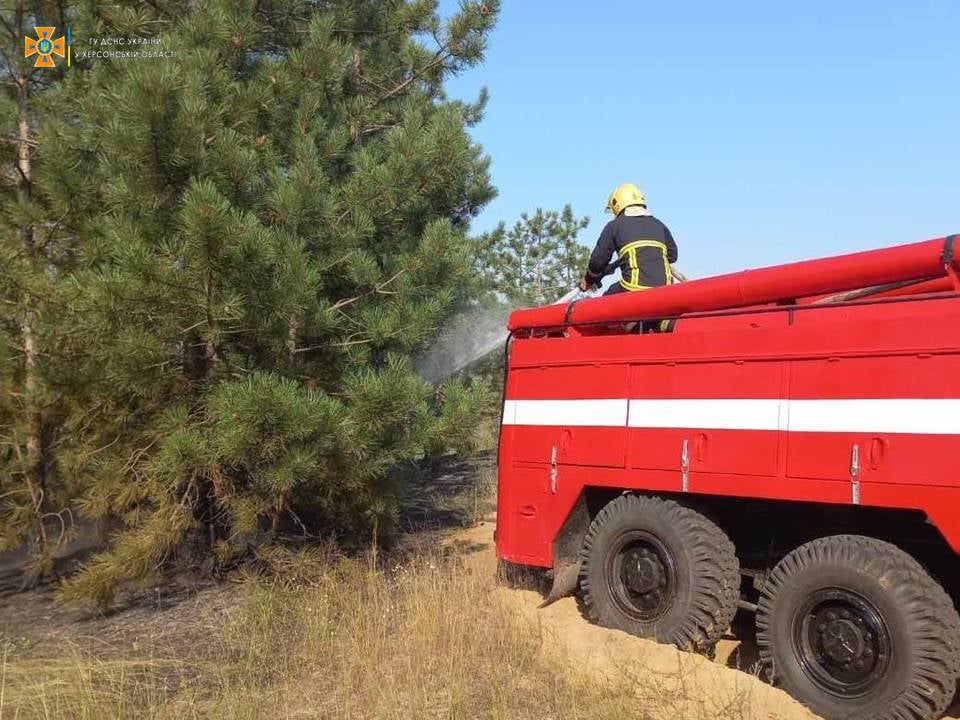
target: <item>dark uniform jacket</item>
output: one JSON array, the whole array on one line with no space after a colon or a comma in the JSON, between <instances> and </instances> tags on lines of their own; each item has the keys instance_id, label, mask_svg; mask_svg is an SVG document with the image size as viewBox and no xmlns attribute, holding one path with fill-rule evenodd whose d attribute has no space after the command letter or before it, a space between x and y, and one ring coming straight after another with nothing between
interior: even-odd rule
<instances>
[{"instance_id":1,"label":"dark uniform jacket","mask_svg":"<svg viewBox=\"0 0 960 720\"><path fill-rule=\"evenodd\" d=\"M660 221L651 215L641 215L629 216L622 213L606 225L590 257L586 278L590 284L598 284L606 271L607 265L613 253L617 253L622 274L620 286L624 291L640 290L670 284L672 280L670 264L676 262L678 255L677 246L668 228Z\"/></svg>"}]
</instances>

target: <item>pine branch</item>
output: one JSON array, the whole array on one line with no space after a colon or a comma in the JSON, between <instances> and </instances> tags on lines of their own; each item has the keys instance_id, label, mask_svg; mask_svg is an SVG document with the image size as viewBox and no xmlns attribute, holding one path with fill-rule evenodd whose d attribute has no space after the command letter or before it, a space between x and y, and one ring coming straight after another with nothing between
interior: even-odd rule
<instances>
[{"instance_id":1,"label":"pine branch","mask_svg":"<svg viewBox=\"0 0 960 720\"><path fill-rule=\"evenodd\" d=\"M6 30L12 41L16 43L20 39L20 35L13 26L9 23L4 15L0 12L0 22Z\"/></svg>"},{"instance_id":2,"label":"pine branch","mask_svg":"<svg viewBox=\"0 0 960 720\"><path fill-rule=\"evenodd\" d=\"M441 64L447 59L453 55L447 51L447 46L442 44L433 56L430 61L418 70L413 72L409 77L381 96L374 102L374 106L379 105L400 93L430 70Z\"/></svg>"},{"instance_id":3,"label":"pine branch","mask_svg":"<svg viewBox=\"0 0 960 720\"><path fill-rule=\"evenodd\" d=\"M367 298L374 294L393 294L392 292L384 290L385 287L407 272L411 268L402 268L402 269L389 278L389 279L378 284L371 290L360 295L338 301L329 307L332 310L339 310L344 307L348 306L362 299Z\"/></svg>"}]
</instances>

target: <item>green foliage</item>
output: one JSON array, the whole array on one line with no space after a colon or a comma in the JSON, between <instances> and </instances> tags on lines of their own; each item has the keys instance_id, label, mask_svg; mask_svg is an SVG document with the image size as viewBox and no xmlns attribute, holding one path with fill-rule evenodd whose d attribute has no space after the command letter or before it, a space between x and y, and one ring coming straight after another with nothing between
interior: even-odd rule
<instances>
[{"instance_id":1,"label":"green foliage","mask_svg":"<svg viewBox=\"0 0 960 720\"><path fill-rule=\"evenodd\" d=\"M577 234L589 224L589 217L576 218L568 204L561 212L536 209L532 215L525 213L509 230L503 222L494 230L477 239L477 268L479 273L486 277L491 288L513 302L528 305L541 305L551 303L574 287L583 275L589 256L589 249L577 242Z\"/></svg>"},{"instance_id":2,"label":"green foliage","mask_svg":"<svg viewBox=\"0 0 960 720\"><path fill-rule=\"evenodd\" d=\"M497 405L500 395L492 381L481 374L468 381L459 377L447 382L440 391L442 403L438 430L433 440L433 453L437 454L449 448L461 455L469 456L490 445L490 439L487 435L491 426L500 419L496 417Z\"/></svg>"},{"instance_id":3,"label":"green foliage","mask_svg":"<svg viewBox=\"0 0 960 720\"><path fill-rule=\"evenodd\" d=\"M447 443L454 405L462 423L488 399L480 387L458 386L434 395L407 361L477 289L467 233L469 219L492 197L487 159L466 132L482 111L483 95L475 105L449 101L442 90L446 78L479 62L499 4L468 2L444 22L426 0L241 3L213 0L202 3L81 3L70 22L83 36L159 36L175 60L93 59L50 73L25 110L10 99L0 119L27 117L33 163L29 192L3 188L2 290L0 399L0 538L9 546L31 541L63 511L121 524L109 547L64 587L64 596L108 602L122 581L148 581L171 560L190 558L197 545L206 564L223 564L284 532L360 538L393 517L389 473L401 462ZM22 345L26 317L39 347L30 364ZM43 439L40 456L24 461L30 433ZM22 233L40 233L46 244L24 245Z\"/></svg>"},{"instance_id":4,"label":"green foliage","mask_svg":"<svg viewBox=\"0 0 960 720\"><path fill-rule=\"evenodd\" d=\"M24 36L34 36L34 17L48 18L51 23L63 24L64 8L57 3L20 1L2 10L0 73L4 81L0 94L0 236L0 551L26 545L29 551L28 580L34 580L52 568L53 553L70 537L69 496L76 489L67 478L52 475L54 449L62 443L57 426L73 408L44 382L45 365L56 365L64 338L60 314L69 297L61 280L76 249L72 222L50 191L56 180L37 172L38 130L52 124L63 124L62 110L51 98L62 77L61 72L33 68L34 59L23 58Z\"/></svg>"}]
</instances>

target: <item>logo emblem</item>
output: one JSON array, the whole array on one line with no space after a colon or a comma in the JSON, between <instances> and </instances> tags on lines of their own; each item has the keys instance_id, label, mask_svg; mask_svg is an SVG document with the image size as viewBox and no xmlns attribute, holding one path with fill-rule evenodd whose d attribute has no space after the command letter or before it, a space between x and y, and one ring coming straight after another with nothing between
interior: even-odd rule
<instances>
[{"instance_id":1,"label":"logo emblem","mask_svg":"<svg viewBox=\"0 0 960 720\"><path fill-rule=\"evenodd\" d=\"M55 27L34 27L38 38L24 37L25 46L24 57L28 58L37 55L34 67L55 68L54 56L65 57L65 40L62 36L58 38L53 38Z\"/></svg>"}]
</instances>

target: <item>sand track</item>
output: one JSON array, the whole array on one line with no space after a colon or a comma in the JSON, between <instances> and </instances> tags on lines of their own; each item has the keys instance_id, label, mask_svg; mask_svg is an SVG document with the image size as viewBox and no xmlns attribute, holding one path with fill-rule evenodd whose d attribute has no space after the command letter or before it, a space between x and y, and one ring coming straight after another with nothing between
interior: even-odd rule
<instances>
[{"instance_id":1,"label":"sand track","mask_svg":"<svg viewBox=\"0 0 960 720\"><path fill-rule=\"evenodd\" d=\"M588 623L580 616L574 598L566 598L546 608L538 608L543 598L535 591L498 588L507 606L540 630L544 653L567 658L572 666L603 680L618 682L635 679L640 695L651 698L650 706L659 708L652 716L673 720L680 718L766 718L782 720L803 720L817 717L785 693L767 684L754 675L728 666L737 664L742 653L744 664L751 664L753 656L750 647L731 636L720 641L714 660L634 637L620 631L601 628ZM453 542L464 554L467 563L481 572L495 573L496 564L493 541L494 522L489 521L455 534ZM947 720L958 720L960 706L955 704Z\"/></svg>"}]
</instances>

